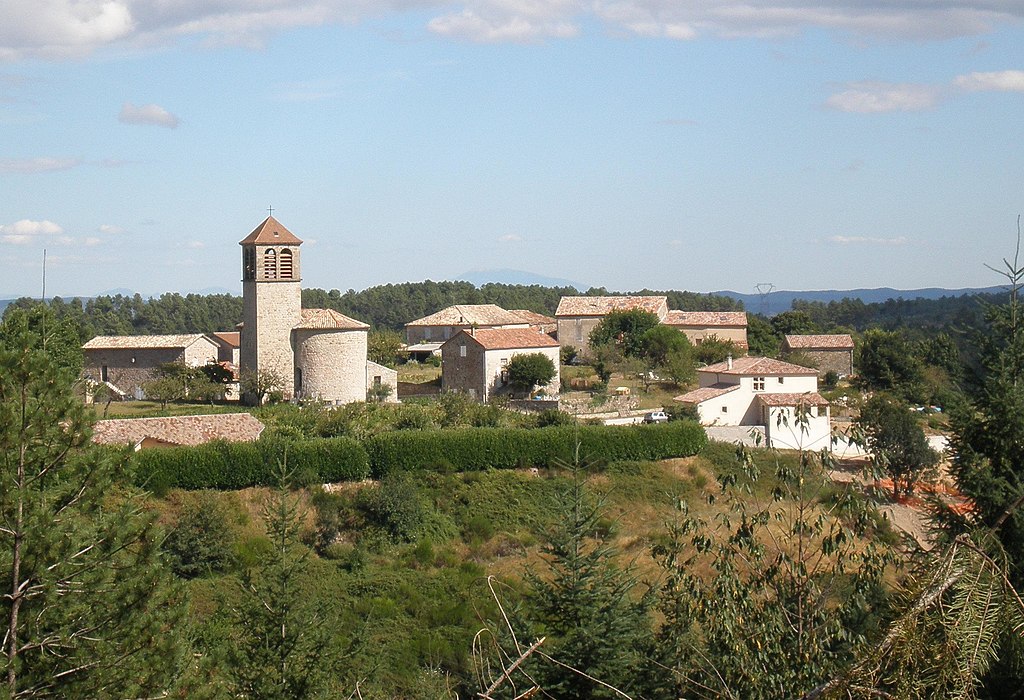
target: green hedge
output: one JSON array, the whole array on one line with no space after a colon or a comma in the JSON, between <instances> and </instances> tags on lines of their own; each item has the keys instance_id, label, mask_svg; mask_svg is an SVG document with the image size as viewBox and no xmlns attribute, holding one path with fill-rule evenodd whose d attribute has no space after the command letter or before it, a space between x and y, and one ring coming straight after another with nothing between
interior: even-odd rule
<instances>
[{"instance_id":1,"label":"green hedge","mask_svg":"<svg viewBox=\"0 0 1024 700\"><path fill-rule=\"evenodd\" d=\"M150 488L219 489L225 490L277 484L279 465L287 452L288 470L299 477L311 477L324 483L367 478L369 471L367 454L358 442L347 437L291 442L268 440L246 443L215 442L200 446L142 450L134 455L132 461L134 482Z\"/></svg>"},{"instance_id":2,"label":"green hedge","mask_svg":"<svg viewBox=\"0 0 1024 700\"><path fill-rule=\"evenodd\" d=\"M133 481L148 488L219 489L226 490L276 484L280 464L287 448L288 469L295 475L324 483L359 480L371 475L377 478L392 472L417 470L472 471L489 468L544 467L572 461L578 439L581 458L600 461L653 460L694 455L708 442L703 429L695 422L679 421L656 425L618 426L556 426L536 429L468 428L449 430L403 430L374 436L362 444L347 437L295 441L265 440L249 443L214 442L201 446L143 450L132 455Z\"/></svg>"},{"instance_id":3,"label":"green hedge","mask_svg":"<svg viewBox=\"0 0 1024 700\"><path fill-rule=\"evenodd\" d=\"M424 469L443 471L472 471L488 468L547 467L558 461L571 463L578 439L581 459L607 461L630 460L653 460L696 455L708 441L700 424L686 421L655 425L619 426L561 426L533 429L471 428L436 431L400 431L374 436L364 443L369 458L372 477L378 478L393 471Z\"/></svg>"}]
</instances>

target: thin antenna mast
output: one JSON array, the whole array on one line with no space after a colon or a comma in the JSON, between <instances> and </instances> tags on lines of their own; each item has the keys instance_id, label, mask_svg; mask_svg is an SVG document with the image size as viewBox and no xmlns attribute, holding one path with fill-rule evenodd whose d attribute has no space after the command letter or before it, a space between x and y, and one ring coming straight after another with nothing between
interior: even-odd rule
<instances>
[{"instance_id":1,"label":"thin antenna mast","mask_svg":"<svg viewBox=\"0 0 1024 700\"><path fill-rule=\"evenodd\" d=\"M46 306L46 251L44 247L43 253L42 276L42 280L41 299L43 308L42 309L41 323L42 333L42 342L43 350L45 353L47 341L46 325L46 317L47 313Z\"/></svg>"}]
</instances>

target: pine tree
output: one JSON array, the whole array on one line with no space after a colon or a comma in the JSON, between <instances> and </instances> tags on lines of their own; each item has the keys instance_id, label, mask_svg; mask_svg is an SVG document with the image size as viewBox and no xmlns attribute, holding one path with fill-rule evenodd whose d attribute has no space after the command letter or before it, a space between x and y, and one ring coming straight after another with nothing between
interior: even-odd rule
<instances>
[{"instance_id":1,"label":"pine tree","mask_svg":"<svg viewBox=\"0 0 1024 700\"><path fill-rule=\"evenodd\" d=\"M263 518L273 547L260 559L258 566L243 576L245 599L235 612L238 640L230 655L228 670L233 678L238 697L266 700L293 700L322 697L330 673L324 617L309 601L303 590L303 578L307 575L310 552L300 541L304 513L297 496L288 491L289 474L283 465L280 484L264 505Z\"/></svg>"},{"instance_id":2,"label":"pine tree","mask_svg":"<svg viewBox=\"0 0 1024 700\"><path fill-rule=\"evenodd\" d=\"M602 517L601 503L588 498L581 469L575 468L571 484L563 493L560 523L549 535L542 551L548 556L548 570L544 576L529 572L530 599L542 633L548 637L543 656L555 660L538 667L537 672L546 695L564 700L621 697L613 688L627 692L638 684L643 674L642 652L650 634L649 600L633 596L637 581L630 568L622 568L615 563L616 552L612 546L595 539Z\"/></svg>"},{"instance_id":3,"label":"pine tree","mask_svg":"<svg viewBox=\"0 0 1024 700\"><path fill-rule=\"evenodd\" d=\"M43 348L50 338L32 330L25 314L9 315L0 333L0 585L0 617L3 621L2 693L11 698L82 697L98 698L151 696L167 690L175 680L183 653L177 634L184 613L180 595L162 561L152 516L142 510L137 495L115 481L117 466L107 453L89 444L89 423L84 408L72 392L73 370L56 362Z\"/></svg>"}]
</instances>

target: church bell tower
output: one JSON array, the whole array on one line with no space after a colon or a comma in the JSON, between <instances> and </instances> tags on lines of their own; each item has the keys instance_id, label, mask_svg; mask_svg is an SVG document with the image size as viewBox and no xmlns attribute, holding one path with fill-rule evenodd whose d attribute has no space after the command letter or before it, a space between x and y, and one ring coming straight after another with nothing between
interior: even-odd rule
<instances>
[{"instance_id":1,"label":"church bell tower","mask_svg":"<svg viewBox=\"0 0 1024 700\"><path fill-rule=\"evenodd\" d=\"M240 371L245 372L271 372L281 378L283 394L287 400L294 396L295 359L292 344L292 328L301 321L300 240L274 218L270 216L240 242L242 249L243 317L240 347Z\"/></svg>"}]
</instances>

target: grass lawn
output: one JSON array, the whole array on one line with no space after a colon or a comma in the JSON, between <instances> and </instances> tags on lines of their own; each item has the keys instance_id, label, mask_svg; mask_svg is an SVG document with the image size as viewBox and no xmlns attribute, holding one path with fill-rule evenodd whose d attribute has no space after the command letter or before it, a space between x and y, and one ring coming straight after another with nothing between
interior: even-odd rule
<instances>
[{"instance_id":1,"label":"grass lawn","mask_svg":"<svg viewBox=\"0 0 1024 700\"><path fill-rule=\"evenodd\" d=\"M217 403L212 406L207 402L169 402L165 410L160 402L150 401L130 401L118 402L114 401L110 405L104 417L105 404L101 403L90 407L97 419L159 417L170 416L241 412L250 411L251 407L243 406L238 403Z\"/></svg>"}]
</instances>

